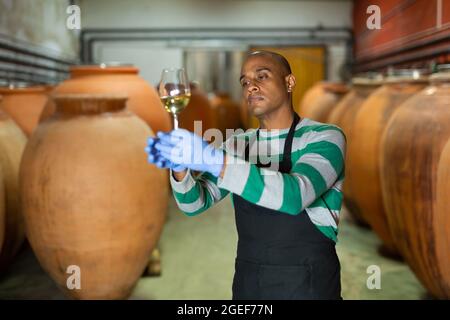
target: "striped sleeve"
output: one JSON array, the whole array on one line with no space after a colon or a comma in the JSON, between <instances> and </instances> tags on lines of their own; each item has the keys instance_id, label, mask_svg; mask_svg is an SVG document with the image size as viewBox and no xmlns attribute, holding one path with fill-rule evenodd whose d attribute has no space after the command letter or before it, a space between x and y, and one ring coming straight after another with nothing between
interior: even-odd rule
<instances>
[{"instance_id":1,"label":"striped sleeve","mask_svg":"<svg viewBox=\"0 0 450 320\"><path fill-rule=\"evenodd\" d=\"M210 174L205 172L196 177L193 176L191 171L188 169L186 176L180 181L175 180L172 170L170 173L170 180L173 194L177 204L181 211L187 215L192 216L202 213L228 195L229 191L222 189L217 186L217 178Z\"/></svg>"},{"instance_id":2,"label":"striped sleeve","mask_svg":"<svg viewBox=\"0 0 450 320\"><path fill-rule=\"evenodd\" d=\"M256 165L226 153L226 165L223 178L218 178L217 186L236 194L253 203L271 209L293 215L299 214L334 185L344 170L345 148L345 135L335 127L328 126L329 130L320 130L309 136L306 145L297 152L301 155L294 164L290 173L283 173L265 168L258 168Z\"/></svg>"},{"instance_id":3,"label":"striped sleeve","mask_svg":"<svg viewBox=\"0 0 450 320\"><path fill-rule=\"evenodd\" d=\"M343 172L334 185L324 193L322 197L315 200L306 210L311 220L321 232L333 241L337 242L338 227L340 212L342 204L343 195L341 190L344 178L344 174Z\"/></svg>"},{"instance_id":4,"label":"striped sleeve","mask_svg":"<svg viewBox=\"0 0 450 320\"><path fill-rule=\"evenodd\" d=\"M195 178L189 168L184 178L180 182L174 179L172 169L170 172L170 181L174 197L178 206L182 212L189 216L197 215L205 211L224 198L230 193L227 189L219 188L217 184L218 178L207 172L203 172ZM229 147L230 140L221 144L220 149L225 150Z\"/></svg>"}]
</instances>

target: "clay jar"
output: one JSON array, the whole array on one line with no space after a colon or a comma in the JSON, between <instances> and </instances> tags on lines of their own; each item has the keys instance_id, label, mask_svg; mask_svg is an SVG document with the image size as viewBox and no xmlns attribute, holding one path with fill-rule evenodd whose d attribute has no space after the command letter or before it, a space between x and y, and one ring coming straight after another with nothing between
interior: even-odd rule
<instances>
[{"instance_id":1,"label":"clay jar","mask_svg":"<svg viewBox=\"0 0 450 320\"><path fill-rule=\"evenodd\" d=\"M335 107L331 113L328 122L336 125L343 129L346 137L347 146L346 159L346 163L352 156L351 149L352 151L353 135L359 134L353 130L357 114L365 101L382 83L382 77L378 75L360 77L359 76L352 79L352 86L350 90ZM368 226L367 222L364 218L353 197L352 191L354 187L352 180L352 167L346 165L345 172L345 178L343 187L344 197L344 202L350 214L358 224Z\"/></svg>"},{"instance_id":2,"label":"clay jar","mask_svg":"<svg viewBox=\"0 0 450 320\"><path fill-rule=\"evenodd\" d=\"M4 242L0 247L0 274L7 269L23 243L25 236L23 217L20 205L19 180L19 170L21 158L27 141L25 134L9 116L3 111L2 101L0 101L0 170L2 179L0 185L0 242Z\"/></svg>"},{"instance_id":3,"label":"clay jar","mask_svg":"<svg viewBox=\"0 0 450 320\"><path fill-rule=\"evenodd\" d=\"M448 228L450 224L450 215L444 203L449 196L449 190L444 191L449 182L442 180L446 174L445 166L448 150L443 154L444 147L450 138L450 71L443 71L430 76L430 85L399 106L388 122L381 141L381 177L382 193L390 230L396 246L419 279L432 295L441 298L450 298L449 251L444 249L449 247L448 240Z\"/></svg>"},{"instance_id":4,"label":"clay jar","mask_svg":"<svg viewBox=\"0 0 450 320\"><path fill-rule=\"evenodd\" d=\"M235 129L240 128L241 124L240 119L240 106L232 100L229 94L222 92L217 92L210 99L215 125L214 127L220 130L225 138L226 136L226 129Z\"/></svg>"},{"instance_id":5,"label":"clay jar","mask_svg":"<svg viewBox=\"0 0 450 320\"><path fill-rule=\"evenodd\" d=\"M360 212L383 242L387 253L394 255L398 255L389 227L383 204L380 176L380 143L382 134L391 116L400 105L427 85L428 79L421 70L395 70L392 75L387 78L382 86L370 95L361 106L356 117L353 129L355 133L352 137L352 142L348 151L350 155L346 164L347 168L351 168L352 197Z\"/></svg>"},{"instance_id":6,"label":"clay jar","mask_svg":"<svg viewBox=\"0 0 450 320\"><path fill-rule=\"evenodd\" d=\"M333 109L342 98L349 90L347 86L341 83L333 82L318 82L306 92L299 106L299 114L300 116L324 123L328 121L328 118Z\"/></svg>"},{"instance_id":7,"label":"clay jar","mask_svg":"<svg viewBox=\"0 0 450 320\"><path fill-rule=\"evenodd\" d=\"M190 85L191 92L191 96L188 104L184 110L178 114L179 122L179 127L190 131L195 132L195 121L201 121L201 125L197 128L201 128L201 132L196 132L200 135L203 135L205 131L211 128L214 128L214 118L213 111L210 104L209 100L207 96L200 88L195 82L191 82Z\"/></svg>"},{"instance_id":8,"label":"clay jar","mask_svg":"<svg viewBox=\"0 0 450 320\"><path fill-rule=\"evenodd\" d=\"M0 86L0 93L3 97L2 110L7 113L24 132L28 138L32 133L38 123L40 115L44 108L48 100L46 87L42 86L38 86L26 83L12 83L7 86Z\"/></svg>"},{"instance_id":9,"label":"clay jar","mask_svg":"<svg viewBox=\"0 0 450 320\"><path fill-rule=\"evenodd\" d=\"M28 239L41 265L68 296L79 299L122 299L128 297L147 264L148 258L160 235L168 206L168 182L166 172L148 164L144 150L147 138L153 134L145 122L124 107L126 98L108 95L77 94L55 96L56 109L53 115L39 125L26 147L22 161L20 175L22 202ZM76 275L78 268L81 272L81 289L69 290L67 284L71 275Z\"/></svg>"}]
</instances>

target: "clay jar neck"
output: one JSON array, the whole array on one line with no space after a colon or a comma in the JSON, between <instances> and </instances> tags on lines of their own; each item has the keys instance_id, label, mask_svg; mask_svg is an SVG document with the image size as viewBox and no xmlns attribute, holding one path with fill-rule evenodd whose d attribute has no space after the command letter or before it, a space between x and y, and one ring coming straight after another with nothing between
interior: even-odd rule
<instances>
[{"instance_id":1,"label":"clay jar neck","mask_svg":"<svg viewBox=\"0 0 450 320\"><path fill-rule=\"evenodd\" d=\"M385 79L384 84L391 88L401 90L405 88L412 87L410 88L417 87L422 87L426 86L429 82L429 70L425 69L396 69L391 71L391 73Z\"/></svg>"},{"instance_id":2,"label":"clay jar neck","mask_svg":"<svg viewBox=\"0 0 450 320\"><path fill-rule=\"evenodd\" d=\"M139 73L139 69L130 65L112 65L110 66L106 64L101 64L99 65L88 65L74 66L70 68L71 78L76 78L85 76L100 75L136 75Z\"/></svg>"},{"instance_id":3,"label":"clay jar neck","mask_svg":"<svg viewBox=\"0 0 450 320\"><path fill-rule=\"evenodd\" d=\"M57 95L53 97L56 107L56 114L66 116L89 115L93 115L105 113L112 113L122 111L126 108L127 96L109 95L76 94L68 94L66 95Z\"/></svg>"},{"instance_id":4,"label":"clay jar neck","mask_svg":"<svg viewBox=\"0 0 450 320\"><path fill-rule=\"evenodd\" d=\"M9 117L0 107L0 121L8 120L9 118ZM1 108L3 98L2 97L1 95L0 97L0 106Z\"/></svg>"},{"instance_id":5,"label":"clay jar neck","mask_svg":"<svg viewBox=\"0 0 450 320\"><path fill-rule=\"evenodd\" d=\"M421 79L402 79L390 81L388 81L384 84L390 89L392 89L398 91L404 91L413 90L413 92L415 88L422 88L426 87L429 83L429 81L426 77Z\"/></svg>"},{"instance_id":6,"label":"clay jar neck","mask_svg":"<svg viewBox=\"0 0 450 320\"><path fill-rule=\"evenodd\" d=\"M346 94L349 90L348 86L345 85L345 84L337 82L323 82L322 84L325 91L340 95L342 95Z\"/></svg>"},{"instance_id":7,"label":"clay jar neck","mask_svg":"<svg viewBox=\"0 0 450 320\"><path fill-rule=\"evenodd\" d=\"M373 92L376 89L382 85L383 77L381 74L377 73L368 73L366 74L358 75L352 78L352 89L357 95L366 96Z\"/></svg>"},{"instance_id":8,"label":"clay jar neck","mask_svg":"<svg viewBox=\"0 0 450 320\"><path fill-rule=\"evenodd\" d=\"M20 94L45 94L47 89L43 86L15 86L11 85L13 86L1 87L0 88L0 95L7 96L7 95Z\"/></svg>"},{"instance_id":9,"label":"clay jar neck","mask_svg":"<svg viewBox=\"0 0 450 320\"><path fill-rule=\"evenodd\" d=\"M381 87L381 83L378 83L374 84L353 84L352 87L352 91L358 96L362 96L364 97L369 95L374 91L380 87Z\"/></svg>"}]
</instances>

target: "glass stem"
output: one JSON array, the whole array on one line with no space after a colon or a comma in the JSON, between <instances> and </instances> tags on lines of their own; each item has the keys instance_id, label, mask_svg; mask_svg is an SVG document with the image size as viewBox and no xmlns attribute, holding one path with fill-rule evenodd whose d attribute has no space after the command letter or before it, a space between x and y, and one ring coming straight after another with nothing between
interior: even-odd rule
<instances>
[{"instance_id":1,"label":"glass stem","mask_svg":"<svg viewBox=\"0 0 450 320\"><path fill-rule=\"evenodd\" d=\"M173 114L174 120L174 130L178 129L178 118L177 113L175 113Z\"/></svg>"}]
</instances>

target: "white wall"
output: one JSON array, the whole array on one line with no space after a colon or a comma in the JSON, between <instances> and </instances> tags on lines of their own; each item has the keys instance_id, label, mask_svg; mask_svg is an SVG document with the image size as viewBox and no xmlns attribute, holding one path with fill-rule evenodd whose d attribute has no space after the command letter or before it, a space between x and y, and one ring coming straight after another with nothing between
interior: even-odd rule
<instances>
[{"instance_id":1,"label":"white wall","mask_svg":"<svg viewBox=\"0 0 450 320\"><path fill-rule=\"evenodd\" d=\"M167 48L164 42L151 42L133 41L125 44L120 42L99 42L94 49L94 56L98 62L114 62L131 63L140 69L140 75L153 86L159 82L160 78L160 73L163 68L172 67L183 67L183 50L180 48Z\"/></svg>"},{"instance_id":2,"label":"white wall","mask_svg":"<svg viewBox=\"0 0 450 320\"><path fill-rule=\"evenodd\" d=\"M328 60L327 61L327 66L328 80L333 81L339 81L343 77L347 76L342 68L345 63L346 57L346 52L347 48L341 44L332 44L328 46L327 51Z\"/></svg>"},{"instance_id":3,"label":"white wall","mask_svg":"<svg viewBox=\"0 0 450 320\"><path fill-rule=\"evenodd\" d=\"M335 1L324 1L318 0L314 1L238 0L81 0L82 16L82 27L87 28L156 28L197 27L201 28L244 27L314 27L320 24L324 26L337 27L351 27L351 0Z\"/></svg>"}]
</instances>

